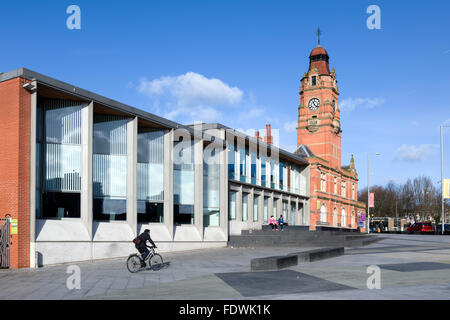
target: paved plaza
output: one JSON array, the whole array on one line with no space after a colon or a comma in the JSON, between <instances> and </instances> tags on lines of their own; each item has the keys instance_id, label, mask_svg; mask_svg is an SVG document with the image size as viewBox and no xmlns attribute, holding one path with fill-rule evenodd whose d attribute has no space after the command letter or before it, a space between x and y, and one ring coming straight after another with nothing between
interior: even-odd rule
<instances>
[{"instance_id":1,"label":"paved plaza","mask_svg":"<svg viewBox=\"0 0 450 320\"><path fill-rule=\"evenodd\" d=\"M166 264L161 270L145 270L132 275L127 271L124 258L100 261L77 263L81 271L81 289L67 290L66 282L70 274L66 273L68 265L49 266L38 269L0 271L0 299L261 299L450 299L450 237L418 235L383 235L384 239L377 243L358 248L346 248L346 255L311 263L304 263L280 271L268 272L250 272L250 261L254 258L298 252L299 248L226 248L163 254ZM371 276L367 272L367 266L377 265L381 271L381 289L367 290L367 279Z\"/></svg>"}]
</instances>

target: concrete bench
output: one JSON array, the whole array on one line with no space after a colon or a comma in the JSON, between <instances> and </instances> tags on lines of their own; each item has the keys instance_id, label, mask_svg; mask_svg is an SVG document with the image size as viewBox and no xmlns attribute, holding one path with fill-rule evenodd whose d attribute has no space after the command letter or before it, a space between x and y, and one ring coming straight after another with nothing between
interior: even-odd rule
<instances>
[{"instance_id":1,"label":"concrete bench","mask_svg":"<svg viewBox=\"0 0 450 320\"><path fill-rule=\"evenodd\" d=\"M292 266L298 265L298 258L295 254L291 256L276 256L260 258L252 259L251 262L251 271L275 271Z\"/></svg>"},{"instance_id":2,"label":"concrete bench","mask_svg":"<svg viewBox=\"0 0 450 320\"><path fill-rule=\"evenodd\" d=\"M344 255L344 247L337 247L333 248L324 248L295 253L292 253L286 256L276 256L260 258L252 259L251 262L251 271L276 271L285 268L297 265L302 262L311 262L334 257Z\"/></svg>"},{"instance_id":3,"label":"concrete bench","mask_svg":"<svg viewBox=\"0 0 450 320\"><path fill-rule=\"evenodd\" d=\"M339 256L344 255L344 247L338 247L334 248L324 248L311 250L303 252L293 253L289 255L294 255L298 257L298 262L311 262L330 258Z\"/></svg>"}]
</instances>

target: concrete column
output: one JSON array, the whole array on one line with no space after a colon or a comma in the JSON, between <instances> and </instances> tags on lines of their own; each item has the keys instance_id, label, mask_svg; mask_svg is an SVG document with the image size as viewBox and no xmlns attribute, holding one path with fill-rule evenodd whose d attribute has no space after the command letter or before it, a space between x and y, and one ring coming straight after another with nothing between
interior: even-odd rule
<instances>
[{"instance_id":1,"label":"concrete column","mask_svg":"<svg viewBox=\"0 0 450 320\"><path fill-rule=\"evenodd\" d=\"M194 191L194 223L203 241L204 234L203 229L203 139L194 138Z\"/></svg>"},{"instance_id":2,"label":"concrete column","mask_svg":"<svg viewBox=\"0 0 450 320\"><path fill-rule=\"evenodd\" d=\"M83 223L88 232L89 236L92 242L93 236L92 226L93 222L93 172L93 106L93 102L91 102L85 107L83 107L81 114L81 139L82 147L81 156L82 160L81 177L81 199L80 216Z\"/></svg>"},{"instance_id":3,"label":"concrete column","mask_svg":"<svg viewBox=\"0 0 450 320\"><path fill-rule=\"evenodd\" d=\"M136 178L137 168L137 142L138 122L138 118L136 117L127 123L127 199L126 203L127 215L127 222L132 230L134 235L137 236L137 198L136 194L137 190L137 182Z\"/></svg>"},{"instance_id":4,"label":"concrete column","mask_svg":"<svg viewBox=\"0 0 450 320\"><path fill-rule=\"evenodd\" d=\"M35 237L36 225L36 159L36 135L37 121L37 89L31 94L30 127L30 193L30 268L36 268L36 260L35 256L36 254L35 245L36 235ZM31 83L33 87L37 88L37 81L32 81Z\"/></svg>"},{"instance_id":5,"label":"concrete column","mask_svg":"<svg viewBox=\"0 0 450 320\"><path fill-rule=\"evenodd\" d=\"M228 208L228 202L229 202L228 198L229 194L228 185L228 151L225 146L225 149L222 149L220 153L220 196L219 194L220 200L220 227L226 236L228 233L228 215L229 217ZM222 139L225 140L225 130L221 130L220 134Z\"/></svg>"},{"instance_id":6,"label":"concrete column","mask_svg":"<svg viewBox=\"0 0 450 320\"><path fill-rule=\"evenodd\" d=\"M173 130L165 132L164 139L164 202L164 223L170 235L170 237L173 241L174 232L173 215L173 206L174 208L173 199L173 156Z\"/></svg>"}]
</instances>

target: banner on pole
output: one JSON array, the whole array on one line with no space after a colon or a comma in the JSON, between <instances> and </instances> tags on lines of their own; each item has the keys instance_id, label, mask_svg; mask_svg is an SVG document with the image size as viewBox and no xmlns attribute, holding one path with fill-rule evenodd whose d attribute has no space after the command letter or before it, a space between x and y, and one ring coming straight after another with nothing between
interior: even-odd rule
<instances>
[{"instance_id":1,"label":"banner on pole","mask_svg":"<svg viewBox=\"0 0 450 320\"><path fill-rule=\"evenodd\" d=\"M369 198L369 208L374 208L374 193L370 193Z\"/></svg>"},{"instance_id":2,"label":"banner on pole","mask_svg":"<svg viewBox=\"0 0 450 320\"><path fill-rule=\"evenodd\" d=\"M444 179L443 184L443 199L450 199L450 179Z\"/></svg>"}]
</instances>

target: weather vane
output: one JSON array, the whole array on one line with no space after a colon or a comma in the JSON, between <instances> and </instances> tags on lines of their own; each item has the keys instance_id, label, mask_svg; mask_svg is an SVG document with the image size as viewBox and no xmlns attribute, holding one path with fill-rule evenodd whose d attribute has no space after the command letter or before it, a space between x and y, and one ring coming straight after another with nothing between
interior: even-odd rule
<instances>
[{"instance_id":1,"label":"weather vane","mask_svg":"<svg viewBox=\"0 0 450 320\"><path fill-rule=\"evenodd\" d=\"M318 45L320 45L320 37L322 33L322 29L321 31L320 26L317 30L318 40Z\"/></svg>"}]
</instances>

